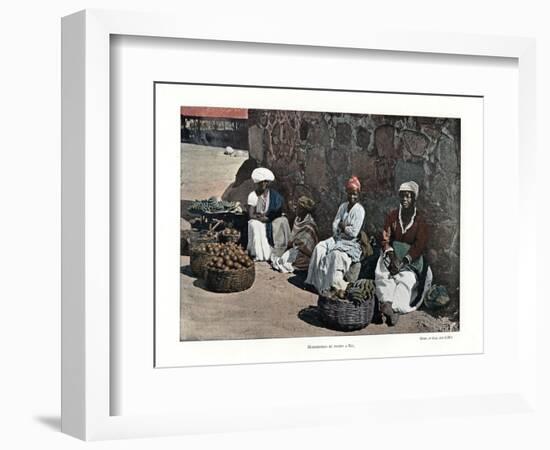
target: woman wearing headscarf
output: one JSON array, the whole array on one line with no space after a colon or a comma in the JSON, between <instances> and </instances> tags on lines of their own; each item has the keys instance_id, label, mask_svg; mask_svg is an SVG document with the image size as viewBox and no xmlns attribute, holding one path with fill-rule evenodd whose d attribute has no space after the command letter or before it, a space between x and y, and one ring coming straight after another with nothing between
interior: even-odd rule
<instances>
[{"instance_id":1,"label":"woman wearing headscarf","mask_svg":"<svg viewBox=\"0 0 550 450\"><path fill-rule=\"evenodd\" d=\"M400 185L399 192L400 205L398 209L392 210L386 217L382 234L382 253L378 260L375 273L376 294L380 304L380 312L386 317L386 321L389 326L395 325L400 314L416 310L421 305L421 293L428 290L432 277L431 270L426 265L423 255L429 236L428 228L422 216L416 209L416 201L418 197L419 187L413 180ZM421 282L423 283L422 292L419 292Z\"/></svg>"},{"instance_id":2,"label":"woman wearing headscarf","mask_svg":"<svg viewBox=\"0 0 550 450\"><path fill-rule=\"evenodd\" d=\"M296 270L300 271L304 271L308 270L311 256L315 247L318 242L318 232L316 223L312 215L315 205L315 201L306 196L302 196L297 200L296 217L293 224L287 251L280 257L273 258L272 265L274 269L284 273L291 273Z\"/></svg>"},{"instance_id":3,"label":"woman wearing headscarf","mask_svg":"<svg viewBox=\"0 0 550 450\"><path fill-rule=\"evenodd\" d=\"M352 264L360 260L362 250L359 240L359 236L365 216L365 211L359 200L361 185L358 178L353 176L346 183L347 202L342 203L337 212L332 225L333 236L320 242L315 248L310 261L306 283L315 287L318 293L334 288L338 290L344 290L347 286L344 276Z\"/></svg>"},{"instance_id":4,"label":"woman wearing headscarf","mask_svg":"<svg viewBox=\"0 0 550 450\"><path fill-rule=\"evenodd\" d=\"M255 184L255 190L250 193L247 200L249 217L248 226L248 242L247 249L252 258L258 261L268 261L272 255L279 256L286 250L290 234L290 228L287 217L282 216L284 198L274 189L269 188L269 184L275 179L274 174L267 168L257 168L252 173L252 179Z\"/></svg>"}]
</instances>

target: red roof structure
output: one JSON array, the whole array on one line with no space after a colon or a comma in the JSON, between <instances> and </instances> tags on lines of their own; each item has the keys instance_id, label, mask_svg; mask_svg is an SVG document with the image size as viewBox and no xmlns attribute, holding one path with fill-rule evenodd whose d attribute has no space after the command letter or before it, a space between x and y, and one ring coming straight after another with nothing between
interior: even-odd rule
<instances>
[{"instance_id":1,"label":"red roof structure","mask_svg":"<svg viewBox=\"0 0 550 450\"><path fill-rule=\"evenodd\" d=\"M202 118L219 119L248 119L248 109L236 108L207 107L187 107L181 106L181 115L188 117Z\"/></svg>"}]
</instances>

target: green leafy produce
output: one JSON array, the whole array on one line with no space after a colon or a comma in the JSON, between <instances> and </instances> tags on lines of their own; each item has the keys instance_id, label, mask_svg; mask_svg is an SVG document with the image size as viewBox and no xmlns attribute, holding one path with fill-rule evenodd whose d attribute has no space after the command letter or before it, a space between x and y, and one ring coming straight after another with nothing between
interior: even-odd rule
<instances>
[{"instance_id":1,"label":"green leafy produce","mask_svg":"<svg viewBox=\"0 0 550 450\"><path fill-rule=\"evenodd\" d=\"M220 201L213 199L208 199L206 200L196 200L192 202L188 209L189 212L195 214L207 214L227 212L230 211L236 207L236 202Z\"/></svg>"}]
</instances>

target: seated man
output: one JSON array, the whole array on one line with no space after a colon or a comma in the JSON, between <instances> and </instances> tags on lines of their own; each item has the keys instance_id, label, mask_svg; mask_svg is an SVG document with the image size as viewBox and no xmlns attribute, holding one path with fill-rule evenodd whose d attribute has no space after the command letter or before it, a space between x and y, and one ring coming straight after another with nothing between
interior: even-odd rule
<instances>
[{"instance_id":1,"label":"seated man","mask_svg":"<svg viewBox=\"0 0 550 450\"><path fill-rule=\"evenodd\" d=\"M301 196L297 201L296 215L287 249L281 257L276 257L272 259L272 268L283 273L291 273L295 271L304 271L308 270L310 259L313 251L318 241L318 235L317 226L312 215L315 206L315 202L310 198L306 196Z\"/></svg>"},{"instance_id":2,"label":"seated man","mask_svg":"<svg viewBox=\"0 0 550 450\"><path fill-rule=\"evenodd\" d=\"M286 250L290 236L290 228L287 217L282 216L283 198L278 192L273 189L269 188L269 183L275 180L274 174L267 168L257 168L252 173L252 179L255 184L255 190L250 193L247 200L249 217L248 226L248 240L247 249L251 257L257 261L269 261L271 257L280 256Z\"/></svg>"}]
</instances>

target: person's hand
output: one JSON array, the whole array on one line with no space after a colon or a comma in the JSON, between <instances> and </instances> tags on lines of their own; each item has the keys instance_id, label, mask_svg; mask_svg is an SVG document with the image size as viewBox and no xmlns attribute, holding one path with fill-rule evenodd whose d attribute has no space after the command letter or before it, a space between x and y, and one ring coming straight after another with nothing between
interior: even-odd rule
<instances>
[{"instance_id":1,"label":"person's hand","mask_svg":"<svg viewBox=\"0 0 550 450\"><path fill-rule=\"evenodd\" d=\"M389 254L390 262L388 269L391 275L396 275L399 271L402 265L402 263L400 259L396 256L394 252L390 252Z\"/></svg>"},{"instance_id":2,"label":"person's hand","mask_svg":"<svg viewBox=\"0 0 550 450\"><path fill-rule=\"evenodd\" d=\"M344 222L345 221L340 221L338 225L338 229L341 231L345 231L346 226Z\"/></svg>"},{"instance_id":3,"label":"person's hand","mask_svg":"<svg viewBox=\"0 0 550 450\"><path fill-rule=\"evenodd\" d=\"M257 216L257 220L258 220L263 223L269 222L268 221L268 219L266 215L264 214L262 214Z\"/></svg>"}]
</instances>

